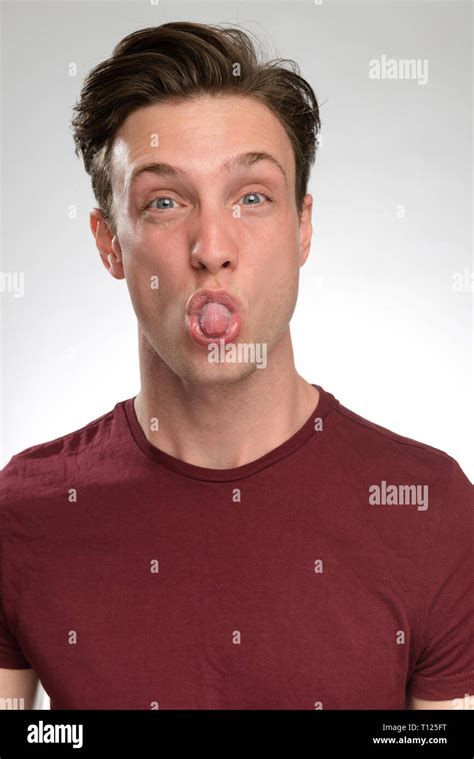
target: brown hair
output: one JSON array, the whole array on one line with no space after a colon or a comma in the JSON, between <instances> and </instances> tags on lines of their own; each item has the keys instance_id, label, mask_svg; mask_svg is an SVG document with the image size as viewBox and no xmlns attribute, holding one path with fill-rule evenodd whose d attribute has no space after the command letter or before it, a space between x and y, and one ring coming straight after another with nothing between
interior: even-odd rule
<instances>
[{"instance_id":1,"label":"brown hair","mask_svg":"<svg viewBox=\"0 0 474 759\"><path fill-rule=\"evenodd\" d=\"M315 160L320 124L318 103L311 87L300 75L298 65L293 61L281 58L260 62L249 34L239 29L187 22L170 22L158 26L141 29L129 34L114 47L111 57L95 66L84 79L79 99L73 109L74 114L71 122L76 156L81 154L86 171L90 175L95 198L111 227L115 228L111 174L111 149L116 132L129 114L138 108L171 100L186 100L198 95L238 95L256 98L270 109L281 122L291 142L295 156L296 172L295 197L297 209L301 213L312 164Z\"/></svg>"}]
</instances>

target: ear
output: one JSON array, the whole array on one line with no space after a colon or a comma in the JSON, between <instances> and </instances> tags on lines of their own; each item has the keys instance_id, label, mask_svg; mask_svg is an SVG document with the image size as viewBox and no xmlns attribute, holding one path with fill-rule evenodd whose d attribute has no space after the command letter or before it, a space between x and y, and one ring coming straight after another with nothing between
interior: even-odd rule
<instances>
[{"instance_id":1,"label":"ear","mask_svg":"<svg viewBox=\"0 0 474 759\"><path fill-rule=\"evenodd\" d=\"M313 199L312 195L308 194L304 196L303 207L299 220L299 252L300 266L302 266L306 261L309 254L312 236L312 224L311 220L312 216Z\"/></svg>"},{"instance_id":2,"label":"ear","mask_svg":"<svg viewBox=\"0 0 474 759\"><path fill-rule=\"evenodd\" d=\"M114 278L119 279L125 278L122 259L122 254L119 242L117 236L111 228L108 221L102 211L96 207L90 210L90 227L100 254L101 260L105 267Z\"/></svg>"}]
</instances>

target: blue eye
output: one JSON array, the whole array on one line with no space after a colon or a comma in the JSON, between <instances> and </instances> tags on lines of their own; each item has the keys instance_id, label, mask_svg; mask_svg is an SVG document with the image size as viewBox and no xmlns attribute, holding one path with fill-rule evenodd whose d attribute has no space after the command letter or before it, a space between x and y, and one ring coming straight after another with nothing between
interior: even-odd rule
<instances>
[{"instance_id":1,"label":"blue eye","mask_svg":"<svg viewBox=\"0 0 474 759\"><path fill-rule=\"evenodd\" d=\"M178 202L170 196L161 196L153 199L146 208L155 211L175 210L178 206L174 204ZM250 203L244 203L244 205L253 206L262 204L264 202L258 198L260 198L271 202L271 198L263 193L255 192L248 192L242 196L242 199L248 198L252 199Z\"/></svg>"},{"instance_id":2,"label":"blue eye","mask_svg":"<svg viewBox=\"0 0 474 759\"><path fill-rule=\"evenodd\" d=\"M164 197L160 197L156 198L149 204L151 208L152 204L156 202L167 201L175 202L172 198L165 196ZM167 210L171 207L169 206L159 208L155 208L155 210ZM172 205L171 208L173 208Z\"/></svg>"},{"instance_id":3,"label":"blue eye","mask_svg":"<svg viewBox=\"0 0 474 759\"><path fill-rule=\"evenodd\" d=\"M250 192L241 197L244 197L242 198L250 197L254 197L254 198L260 195L260 196L265 198L266 196L261 193L254 192ZM249 204L246 205L255 205L262 204L259 202L255 203L253 202Z\"/></svg>"}]
</instances>

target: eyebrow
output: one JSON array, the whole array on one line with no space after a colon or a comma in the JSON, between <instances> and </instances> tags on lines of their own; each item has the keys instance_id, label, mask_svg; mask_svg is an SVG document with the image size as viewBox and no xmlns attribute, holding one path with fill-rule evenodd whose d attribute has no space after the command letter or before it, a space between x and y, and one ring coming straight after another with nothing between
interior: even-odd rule
<instances>
[{"instance_id":1,"label":"eyebrow","mask_svg":"<svg viewBox=\"0 0 474 759\"><path fill-rule=\"evenodd\" d=\"M282 165L275 156L269 153L260 151L249 151L238 154L223 162L221 168L228 172L241 168L248 168L256 164L264 161L273 165L279 172L282 176L286 184L288 184L287 175ZM138 166L132 171L128 184L128 189L130 189L139 176L145 173L151 173L163 177L173 177L178 178L186 176L186 172L168 163L160 162L154 162Z\"/></svg>"}]
</instances>

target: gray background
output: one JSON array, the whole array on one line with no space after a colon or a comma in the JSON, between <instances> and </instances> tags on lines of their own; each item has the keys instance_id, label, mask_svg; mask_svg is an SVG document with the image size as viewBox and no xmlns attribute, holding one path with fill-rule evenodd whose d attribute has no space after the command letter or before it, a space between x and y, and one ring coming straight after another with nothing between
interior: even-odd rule
<instances>
[{"instance_id":1,"label":"gray background","mask_svg":"<svg viewBox=\"0 0 474 759\"><path fill-rule=\"evenodd\" d=\"M304 377L332 392L345 406L379 424L443 450L456 458L472 482L474 465L468 433L472 422L472 288L453 289L453 274L467 270L472 277L472 9L469 2L223 2L110 2L7 2L2 4L2 131L1 272L24 272L24 298L1 292L1 467L18 451L72 431L112 409L116 402L139 392L136 322L125 284L106 275L89 228L89 210L95 203L88 178L75 155L69 125L72 108L87 70L106 57L121 38L136 29L178 19L213 23L237 22L259 36L269 54L295 59L314 88L321 107L322 141L309 188L315 199L311 256L301 271L299 302L291 325L297 368ZM369 59L386 57L428 59L428 84L420 85L414 80L369 80ZM77 76L67 73L70 63L77 64ZM405 218L397 218L398 205L404 205Z\"/></svg>"}]
</instances>

